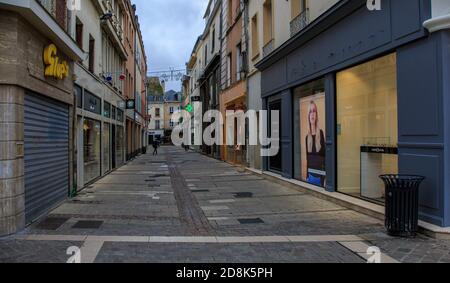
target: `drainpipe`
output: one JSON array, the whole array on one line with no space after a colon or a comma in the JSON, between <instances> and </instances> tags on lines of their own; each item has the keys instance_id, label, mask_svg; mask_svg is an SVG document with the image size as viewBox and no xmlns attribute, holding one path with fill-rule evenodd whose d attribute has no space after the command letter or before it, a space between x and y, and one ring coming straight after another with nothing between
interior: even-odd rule
<instances>
[{"instance_id":1,"label":"drainpipe","mask_svg":"<svg viewBox=\"0 0 450 283\"><path fill-rule=\"evenodd\" d=\"M77 118L77 97L74 92L73 99L74 101L72 115L73 115L72 122L72 159L73 157L72 164L73 180L72 189L70 192L70 196L68 197L72 198L76 196L77 195L78 187L77 183L78 171L77 172L78 166L78 158L77 160L79 147L78 140L77 127L78 123Z\"/></svg>"},{"instance_id":2,"label":"drainpipe","mask_svg":"<svg viewBox=\"0 0 450 283\"><path fill-rule=\"evenodd\" d=\"M244 35L245 49L246 55L244 59L245 59L245 63L246 69L245 67L246 89L246 106L248 111L249 109L249 100L250 102L249 95L250 97L249 89L250 91L249 83L247 75L248 75L249 57L249 46L248 48L249 40L248 32L249 22L249 0L242 0L244 4L244 21L243 25ZM246 162L245 162L247 167L250 167L249 156L249 149L248 144L247 142L246 158ZM246 143L248 139L248 127L246 127Z\"/></svg>"},{"instance_id":3,"label":"drainpipe","mask_svg":"<svg viewBox=\"0 0 450 283\"><path fill-rule=\"evenodd\" d=\"M137 129L136 124L136 89L137 79L136 72L137 68L136 63L136 59L137 43L136 45L137 40L136 39L138 35L137 33L137 29L136 27L133 45L134 47L133 64L134 62L134 83L133 90L134 104L133 117L133 121L132 130L135 126ZM132 136L132 155L134 159L136 157L135 152L136 154L135 143L135 132L133 129Z\"/></svg>"}]
</instances>

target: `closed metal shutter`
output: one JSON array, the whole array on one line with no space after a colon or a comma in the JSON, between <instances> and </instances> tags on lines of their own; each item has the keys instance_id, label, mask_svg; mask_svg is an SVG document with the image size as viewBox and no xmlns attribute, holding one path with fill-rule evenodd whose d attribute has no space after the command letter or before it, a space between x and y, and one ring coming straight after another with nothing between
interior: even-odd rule
<instances>
[{"instance_id":1,"label":"closed metal shutter","mask_svg":"<svg viewBox=\"0 0 450 283\"><path fill-rule=\"evenodd\" d=\"M25 97L24 119L25 159L25 214L27 224L31 223L57 205L68 197L69 187L69 119L68 106L34 94L27 93Z\"/></svg>"}]
</instances>

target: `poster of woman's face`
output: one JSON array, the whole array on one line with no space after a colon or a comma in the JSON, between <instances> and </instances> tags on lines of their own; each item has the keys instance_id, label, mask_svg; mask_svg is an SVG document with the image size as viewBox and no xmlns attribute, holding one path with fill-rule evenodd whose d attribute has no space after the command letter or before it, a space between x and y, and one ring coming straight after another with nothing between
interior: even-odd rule
<instances>
[{"instance_id":1,"label":"poster of woman's face","mask_svg":"<svg viewBox=\"0 0 450 283\"><path fill-rule=\"evenodd\" d=\"M304 98L300 98L300 124L301 164L302 180L311 184L322 187L325 187L326 178L325 159L326 149L325 136L326 138L325 123L325 93L319 93Z\"/></svg>"}]
</instances>

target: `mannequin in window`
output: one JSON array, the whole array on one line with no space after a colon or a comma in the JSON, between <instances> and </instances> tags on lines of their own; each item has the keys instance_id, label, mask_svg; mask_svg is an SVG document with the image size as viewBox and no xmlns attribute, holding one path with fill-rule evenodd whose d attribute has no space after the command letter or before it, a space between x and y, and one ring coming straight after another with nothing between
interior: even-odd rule
<instances>
[{"instance_id":1,"label":"mannequin in window","mask_svg":"<svg viewBox=\"0 0 450 283\"><path fill-rule=\"evenodd\" d=\"M319 122L319 117L318 108L315 102L311 101L308 112L309 130L308 134L306 138L307 160L307 182L321 187L325 187L325 156L326 152L324 131L320 129Z\"/></svg>"}]
</instances>

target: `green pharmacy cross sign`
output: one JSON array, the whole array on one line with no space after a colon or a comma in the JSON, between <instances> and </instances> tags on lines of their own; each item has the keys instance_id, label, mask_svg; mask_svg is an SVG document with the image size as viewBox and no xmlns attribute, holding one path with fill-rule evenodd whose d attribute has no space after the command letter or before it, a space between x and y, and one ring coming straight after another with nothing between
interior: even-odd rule
<instances>
[{"instance_id":1,"label":"green pharmacy cross sign","mask_svg":"<svg viewBox=\"0 0 450 283\"><path fill-rule=\"evenodd\" d=\"M186 111L190 113L191 113L193 109L192 105L190 103L188 106L187 104Z\"/></svg>"}]
</instances>

